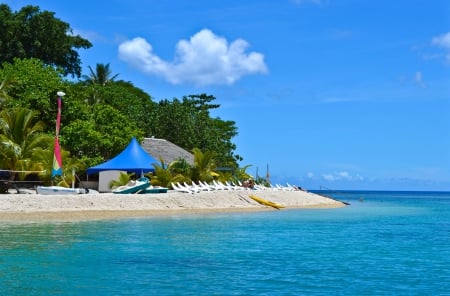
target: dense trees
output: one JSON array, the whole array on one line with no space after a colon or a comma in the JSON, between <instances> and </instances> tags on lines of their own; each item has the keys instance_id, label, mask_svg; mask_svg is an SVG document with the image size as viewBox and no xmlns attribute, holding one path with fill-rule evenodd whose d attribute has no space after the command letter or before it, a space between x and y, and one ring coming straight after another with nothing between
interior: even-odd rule
<instances>
[{"instance_id":1,"label":"dense trees","mask_svg":"<svg viewBox=\"0 0 450 296\"><path fill-rule=\"evenodd\" d=\"M38 59L20 59L16 58L12 63L4 63L0 73L0 81L4 81L6 85L3 88L5 98L2 102L2 106L6 108L19 106L40 112L40 117L47 127L54 125L56 110L56 92L60 90L65 90L67 84L63 81L61 72L50 66L46 65Z\"/></svg>"},{"instance_id":2,"label":"dense trees","mask_svg":"<svg viewBox=\"0 0 450 296\"><path fill-rule=\"evenodd\" d=\"M132 137L140 138L153 136L166 139L195 154L196 164L192 167L182 160L166 166L163 161L158 168L160 183L166 183L173 177L163 174L190 175L189 180L209 179L216 168L226 167L238 170L238 163L242 158L234 153L236 147L232 140L237 134L235 122L211 117L211 111L220 107L213 95L199 94L155 102L150 95L126 81L116 79L119 74L113 74L108 64L97 64L95 70L89 66L90 75L83 75L84 80L76 81L65 79L66 74L80 75L81 70L78 55L72 48L89 48L91 43L78 36L71 36L69 25L55 18L52 12L40 12L38 7L26 6L16 13L11 12L8 6L0 4L0 29L4 34L0 35L0 90L0 168L14 170L27 167L31 163L40 168L51 165L53 142L47 142L54 136L57 107L56 100L58 91L64 91L60 136L60 142L69 166L79 169L95 165L113 157L127 145ZM60 181L66 183L71 180L63 177ZM43 175L44 179L49 179L50 175ZM59 39L58 44L52 43Z\"/></svg>"},{"instance_id":3,"label":"dense trees","mask_svg":"<svg viewBox=\"0 0 450 296\"><path fill-rule=\"evenodd\" d=\"M77 158L86 166L91 166L111 158L122 150L133 136L140 139L153 136L167 139L189 151L197 148L203 151L213 151L217 167L238 168L239 156L234 155L235 146L231 139L238 133L234 122L211 117L210 111L221 106L214 103L215 96L203 94L186 96L181 99L165 100L155 103L149 95L129 82L121 81L111 81L104 85L95 85L97 101L90 103L92 92L92 85L87 85L83 82L71 82L64 79L61 72L35 59L15 59L13 63L4 63L0 71L0 81L5 81L2 91L1 109L6 110L19 107L34 110L42 122L42 133L53 136L57 109L56 92L62 90L67 94L63 99L63 107L60 136L61 144L71 156Z\"/></svg>"},{"instance_id":4,"label":"dense trees","mask_svg":"<svg viewBox=\"0 0 450 296\"><path fill-rule=\"evenodd\" d=\"M216 152L217 161L219 166L226 166L236 167L237 161L241 160L241 156L233 154L236 147L231 141L233 137L237 135L237 128L234 121L225 121L219 118L212 118L209 111L220 107L220 105L211 103L215 100L215 96L204 94L184 96L182 100L177 99L160 101L155 109L154 118L156 122L163 123L154 125L153 132L156 137L163 137L172 142L190 151L196 147L204 151L208 150Z\"/></svg>"},{"instance_id":5,"label":"dense trees","mask_svg":"<svg viewBox=\"0 0 450 296\"><path fill-rule=\"evenodd\" d=\"M53 12L45 11L40 11L39 7L30 5L23 7L19 12L12 12L9 6L5 4L0 4L0 46L0 63L5 62L11 63L16 58L37 58L47 65L62 68L64 75L69 75L80 77L81 73L81 61L78 52L74 49L89 48L93 45L87 40L78 35L74 35L68 23L62 21L55 17Z\"/></svg>"}]
</instances>

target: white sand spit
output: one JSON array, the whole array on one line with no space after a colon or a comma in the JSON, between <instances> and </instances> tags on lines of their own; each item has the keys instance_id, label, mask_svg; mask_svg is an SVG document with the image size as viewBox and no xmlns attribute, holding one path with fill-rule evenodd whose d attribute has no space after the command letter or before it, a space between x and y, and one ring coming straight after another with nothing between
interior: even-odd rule
<instances>
[{"instance_id":1,"label":"white sand spit","mask_svg":"<svg viewBox=\"0 0 450 296\"><path fill-rule=\"evenodd\" d=\"M62 195L16 194L10 194L0 195L0 220L54 219L70 220L75 219L98 219L168 214L173 213L192 213L209 211L210 212L218 211L222 212L235 211L274 209L264 206L249 198L250 193L289 208L311 208L320 207L331 208L345 206L341 202L309 192L301 191L259 190L222 190L220 191L202 192L193 194L174 192L155 194L112 194L108 193L96 194Z\"/></svg>"}]
</instances>

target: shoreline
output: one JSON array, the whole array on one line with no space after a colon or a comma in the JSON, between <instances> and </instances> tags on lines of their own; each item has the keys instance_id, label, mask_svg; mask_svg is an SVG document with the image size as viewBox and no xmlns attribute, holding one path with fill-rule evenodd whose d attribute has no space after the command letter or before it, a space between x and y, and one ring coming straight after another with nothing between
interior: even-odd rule
<instances>
[{"instance_id":1,"label":"shoreline","mask_svg":"<svg viewBox=\"0 0 450 296\"><path fill-rule=\"evenodd\" d=\"M344 203L333 199L309 192L303 191L261 190L218 190L220 191L203 192L192 194L171 191L167 193L151 194L118 194L108 193L94 194L60 195L20 194L10 194L0 195L0 222L7 221L72 221L103 220L123 218L198 214L240 212L250 212L272 210L276 211L276 209L262 205L251 199L248 195L255 195L281 205L286 209L301 208L332 208L345 207Z\"/></svg>"}]
</instances>

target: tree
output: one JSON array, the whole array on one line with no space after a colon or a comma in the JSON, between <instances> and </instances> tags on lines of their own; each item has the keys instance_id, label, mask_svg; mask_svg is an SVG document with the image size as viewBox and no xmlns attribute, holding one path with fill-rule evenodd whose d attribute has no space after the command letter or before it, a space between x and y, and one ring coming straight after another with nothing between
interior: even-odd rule
<instances>
[{"instance_id":1,"label":"tree","mask_svg":"<svg viewBox=\"0 0 450 296\"><path fill-rule=\"evenodd\" d=\"M6 108L22 107L27 109L40 111L41 119L45 124L45 128L53 128L55 122L57 107L56 101L57 91L63 91L69 93L66 89L69 85L62 80L62 73L50 66L46 65L41 61L37 59L20 59L16 58L12 63L4 63L0 71L0 79L6 82L5 89L9 98L4 103ZM76 115L78 117L83 113L77 110ZM63 120L69 119L63 116Z\"/></svg>"},{"instance_id":2,"label":"tree","mask_svg":"<svg viewBox=\"0 0 450 296\"><path fill-rule=\"evenodd\" d=\"M104 86L109 82L114 81L114 80L119 74L112 75L112 72L109 67L109 63L107 64L97 63L96 66L96 71L93 70L91 66L88 66L88 67L90 71L90 75L89 76L85 75L83 76L86 82L93 84L98 84L102 86Z\"/></svg>"},{"instance_id":3,"label":"tree","mask_svg":"<svg viewBox=\"0 0 450 296\"><path fill-rule=\"evenodd\" d=\"M71 157L70 152L62 148L61 149L62 158L63 162L63 172L62 176L58 176L52 177L52 173L53 157L54 145L51 149L47 149L37 148L33 153L33 164L31 168L34 171L40 171L39 176L41 181L44 181L45 185L55 184L59 186L70 187L71 183L76 181L73 172L77 173L78 172L85 169L85 166L77 159Z\"/></svg>"},{"instance_id":4,"label":"tree","mask_svg":"<svg viewBox=\"0 0 450 296\"><path fill-rule=\"evenodd\" d=\"M112 180L109 185L112 190L121 186L127 185L131 179L134 175L134 173L132 173L120 172L119 178L116 180Z\"/></svg>"},{"instance_id":5,"label":"tree","mask_svg":"<svg viewBox=\"0 0 450 296\"><path fill-rule=\"evenodd\" d=\"M143 132L131 121L117 110L109 105L101 104L94 106L92 116L87 120L74 120L61 129L61 144L66 147L70 147L73 155L83 160L86 166L90 166L95 165L105 160L110 159L122 151L123 148L127 146L132 137L142 138Z\"/></svg>"},{"instance_id":6,"label":"tree","mask_svg":"<svg viewBox=\"0 0 450 296\"><path fill-rule=\"evenodd\" d=\"M86 49L93 46L90 42L79 35L73 35L73 32L69 24L55 17L53 12L45 11L40 11L39 7L30 5L23 7L19 12L12 12L9 6L1 3L0 8L0 42L0 63L7 62L12 63L15 58L37 58L47 65L62 68L64 75L69 75L80 77L81 73L81 61L78 53L75 49L85 48Z\"/></svg>"},{"instance_id":7,"label":"tree","mask_svg":"<svg viewBox=\"0 0 450 296\"><path fill-rule=\"evenodd\" d=\"M191 179L193 182L197 182L201 180L204 181L209 182L213 180L213 178L219 176L219 174L215 172L216 167L215 158L214 160L215 155L213 151L208 151L202 152L199 148L194 148L192 152L193 152L194 156L194 164L191 170Z\"/></svg>"},{"instance_id":8,"label":"tree","mask_svg":"<svg viewBox=\"0 0 450 296\"><path fill-rule=\"evenodd\" d=\"M167 165L163 159L159 159L161 164L157 163L152 164L155 170L150 176L151 180L151 184L155 186L171 187L171 183L181 182L187 179L187 177L181 174L175 172L173 168L176 165L177 161L174 161Z\"/></svg>"},{"instance_id":9,"label":"tree","mask_svg":"<svg viewBox=\"0 0 450 296\"><path fill-rule=\"evenodd\" d=\"M112 72L109 67L109 63L105 64L97 63L95 72L90 65L88 67L91 75L83 75L84 80L83 83L89 85L90 95L88 101L89 105L93 105L104 101L103 98L107 98L102 94L102 88L106 86L108 82L113 82L114 80L119 74L112 75Z\"/></svg>"},{"instance_id":10,"label":"tree","mask_svg":"<svg viewBox=\"0 0 450 296\"><path fill-rule=\"evenodd\" d=\"M53 138L41 132L44 130L43 122L38 120L39 112L23 108L16 108L14 109L8 109L0 111L0 159L2 167L14 171L25 171L33 166L33 153L38 149L50 149ZM11 177L14 178L14 173Z\"/></svg>"},{"instance_id":11,"label":"tree","mask_svg":"<svg viewBox=\"0 0 450 296\"><path fill-rule=\"evenodd\" d=\"M238 167L237 161L241 160L241 156L233 154L236 148L235 144L231 142L232 138L237 135L237 128L234 121L225 121L219 118L212 118L210 114L210 110L217 108L221 105L211 103L216 97L204 94L192 95L185 97L181 100L177 99L160 101L152 111L153 125L153 130L155 136L164 138L187 150L191 150L197 148L206 151L210 150L216 152L216 160L218 166L230 167L234 168Z\"/></svg>"},{"instance_id":12,"label":"tree","mask_svg":"<svg viewBox=\"0 0 450 296\"><path fill-rule=\"evenodd\" d=\"M132 83L120 80L118 81L112 81L104 86L94 85L88 87L95 87L96 100L95 104L101 104L99 103L107 104L114 108L126 117L143 131L145 135L149 137L153 135L153 130L155 123L155 121L152 115L154 114L153 110L156 108L156 104L152 101L150 96L142 90L134 86Z\"/></svg>"}]
</instances>

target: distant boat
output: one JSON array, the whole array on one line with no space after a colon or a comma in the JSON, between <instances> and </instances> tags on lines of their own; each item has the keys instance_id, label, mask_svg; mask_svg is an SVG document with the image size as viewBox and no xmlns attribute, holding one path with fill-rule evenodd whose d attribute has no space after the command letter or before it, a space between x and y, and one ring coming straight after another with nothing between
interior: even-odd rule
<instances>
[{"instance_id":1,"label":"distant boat","mask_svg":"<svg viewBox=\"0 0 450 296\"><path fill-rule=\"evenodd\" d=\"M144 177L141 177L135 181L133 180L129 181L127 185L120 186L112 190L112 193L121 194L127 194L140 193L146 189L151 186L149 179Z\"/></svg>"},{"instance_id":2,"label":"distant boat","mask_svg":"<svg viewBox=\"0 0 450 296\"><path fill-rule=\"evenodd\" d=\"M86 188L70 188L59 186L37 186L35 191L39 194L50 195L64 195L83 194L98 194L98 191Z\"/></svg>"}]
</instances>

